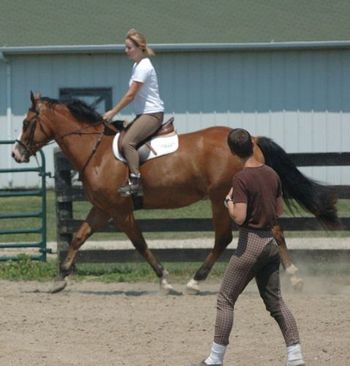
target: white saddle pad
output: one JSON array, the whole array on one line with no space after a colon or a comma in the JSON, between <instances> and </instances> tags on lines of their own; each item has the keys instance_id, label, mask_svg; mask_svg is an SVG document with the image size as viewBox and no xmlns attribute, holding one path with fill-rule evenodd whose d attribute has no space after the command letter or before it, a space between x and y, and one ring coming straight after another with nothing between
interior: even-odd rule
<instances>
[{"instance_id":1,"label":"white saddle pad","mask_svg":"<svg viewBox=\"0 0 350 366\"><path fill-rule=\"evenodd\" d=\"M140 162L142 162L162 156L169 154L176 151L178 149L179 143L178 135L175 133L169 133L171 134L156 137L152 138L148 143L141 146L138 151L140 158ZM113 151L115 158L122 161L126 161L124 157L120 153L118 149L118 142L120 134L117 133L113 141ZM153 151L146 145L150 144L153 150Z\"/></svg>"}]
</instances>

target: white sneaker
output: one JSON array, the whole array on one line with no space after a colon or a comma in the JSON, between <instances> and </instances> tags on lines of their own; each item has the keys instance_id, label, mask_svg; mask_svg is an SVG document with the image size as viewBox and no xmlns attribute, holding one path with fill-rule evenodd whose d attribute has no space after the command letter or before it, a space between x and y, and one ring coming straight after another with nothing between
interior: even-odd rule
<instances>
[{"instance_id":1,"label":"white sneaker","mask_svg":"<svg viewBox=\"0 0 350 366\"><path fill-rule=\"evenodd\" d=\"M287 347L287 357L288 361L287 362L287 366L305 366L301 350L301 347L299 343L292 345Z\"/></svg>"},{"instance_id":2,"label":"white sneaker","mask_svg":"<svg viewBox=\"0 0 350 366\"><path fill-rule=\"evenodd\" d=\"M305 366L305 364L302 358L301 359L289 360L288 359L287 366Z\"/></svg>"}]
</instances>

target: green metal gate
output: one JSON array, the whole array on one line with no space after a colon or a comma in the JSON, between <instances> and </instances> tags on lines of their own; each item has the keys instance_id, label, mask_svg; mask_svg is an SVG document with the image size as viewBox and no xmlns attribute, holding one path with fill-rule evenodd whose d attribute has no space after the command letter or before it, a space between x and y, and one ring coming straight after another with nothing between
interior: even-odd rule
<instances>
[{"instance_id":1,"label":"green metal gate","mask_svg":"<svg viewBox=\"0 0 350 366\"><path fill-rule=\"evenodd\" d=\"M39 254L30 255L32 259L37 260L46 261L47 247L47 232L46 209L46 165L44 152L39 151L41 165L37 167L25 168L20 168L2 169L0 166L0 173L37 172L40 177L41 185L38 189L33 189L29 190L23 189L0 189L0 198L4 203L8 197L38 197L38 206L35 210L30 212L25 210L25 204L22 212L3 212L4 205L1 205L0 219L0 249L21 248L38 248ZM22 240L18 242L2 242L1 237L15 235L17 234L26 234L35 237L34 241L26 241ZM16 226L3 228L5 225L1 223L6 221L8 226L15 222L10 220L21 220L21 224L28 225L28 219L37 218L39 222L39 227L29 227L19 228ZM0 261L11 260L17 260L19 256L9 255L0 255ZM16 141L0 141L0 145L13 144Z\"/></svg>"}]
</instances>

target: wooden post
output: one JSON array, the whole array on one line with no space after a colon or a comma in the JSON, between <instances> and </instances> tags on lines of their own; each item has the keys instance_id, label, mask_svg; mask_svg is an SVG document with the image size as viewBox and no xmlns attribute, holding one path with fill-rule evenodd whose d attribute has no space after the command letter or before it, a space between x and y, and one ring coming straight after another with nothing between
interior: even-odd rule
<instances>
[{"instance_id":1,"label":"wooden post","mask_svg":"<svg viewBox=\"0 0 350 366\"><path fill-rule=\"evenodd\" d=\"M62 227L62 220L69 219L73 219L72 189L72 184L71 165L64 155L61 150L57 148L54 153L55 179L55 190L56 212L56 234L59 263L60 265L62 258L61 253L66 252L73 237L73 233L63 233L61 229Z\"/></svg>"}]
</instances>

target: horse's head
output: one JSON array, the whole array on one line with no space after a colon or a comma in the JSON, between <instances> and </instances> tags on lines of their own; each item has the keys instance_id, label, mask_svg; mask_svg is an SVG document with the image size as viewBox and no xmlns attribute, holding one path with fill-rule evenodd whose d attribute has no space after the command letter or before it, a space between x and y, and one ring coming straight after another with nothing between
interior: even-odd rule
<instances>
[{"instance_id":1,"label":"horse's head","mask_svg":"<svg viewBox=\"0 0 350 366\"><path fill-rule=\"evenodd\" d=\"M42 103L40 94L33 94L31 91L31 107L29 108L22 125L22 129L21 133L13 147L12 152L12 157L19 163L28 162L31 156L35 155L38 150L49 142L53 138L47 128L43 124L41 113L41 107Z\"/></svg>"}]
</instances>

